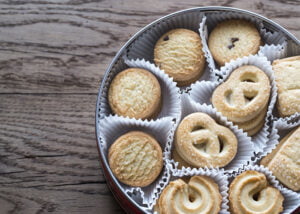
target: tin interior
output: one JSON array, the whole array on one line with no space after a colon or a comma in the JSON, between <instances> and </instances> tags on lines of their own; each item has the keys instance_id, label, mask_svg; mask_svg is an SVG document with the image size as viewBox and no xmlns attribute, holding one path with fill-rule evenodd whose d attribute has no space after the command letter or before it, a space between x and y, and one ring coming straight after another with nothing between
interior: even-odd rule
<instances>
[{"instance_id":1,"label":"tin interior","mask_svg":"<svg viewBox=\"0 0 300 214\"><path fill-rule=\"evenodd\" d=\"M300 41L293 35L287 31L287 30L276 23L262 16L255 13L244 10L234 8L224 7L196 7L198 8L193 8L176 12L163 17L155 21L143 28L138 32L121 48L113 59L111 63L106 71L101 83L98 95L96 107L96 115L95 119L96 131L97 145L100 158L101 165L109 187L116 198L124 210L128 213L150 213L151 211L141 205L140 198L135 198L134 194L130 196L122 191L120 186L118 182L112 173L109 166L102 149L101 148L99 126L99 121L107 114L110 112L103 112L100 105L100 100L103 95L103 89L107 83L108 77L112 69L119 69L124 67L122 56L126 55L126 53L135 40L141 36L148 29L172 17L190 13L201 12L209 13L212 12L222 12L231 11L236 12L250 16L258 19L262 21L266 29L270 31L275 31L282 32L286 36L288 44L288 51L287 55L292 56L300 53Z\"/></svg>"}]
</instances>

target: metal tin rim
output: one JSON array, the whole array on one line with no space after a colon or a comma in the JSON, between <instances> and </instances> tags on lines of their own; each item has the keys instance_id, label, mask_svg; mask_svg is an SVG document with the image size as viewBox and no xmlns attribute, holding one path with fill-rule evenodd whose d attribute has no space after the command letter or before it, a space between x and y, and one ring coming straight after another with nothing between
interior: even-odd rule
<instances>
[{"instance_id":1,"label":"metal tin rim","mask_svg":"<svg viewBox=\"0 0 300 214\"><path fill-rule=\"evenodd\" d=\"M100 144L99 139L100 133L97 127L99 122L99 104L101 95L103 90L104 84L107 78L109 72L112 68L115 63L122 54L129 46L133 41L149 28L159 22L163 20L180 14L192 12L197 11L201 12L216 11L231 11L243 13L260 19L271 25L271 26L284 33L289 39L293 41L298 45L300 45L300 41L292 34L283 27L271 20L263 16L256 13L241 9L229 7L213 6L208 6L206 7L197 7L178 11L167 15L155 20L151 23L144 27L132 36L121 48L117 53L108 67L105 73L99 88L97 100L96 104L95 121L95 128L96 132L97 146L100 158L100 162L108 185L114 196L117 200L123 209L128 213L142 213L145 211L134 200L121 190L121 188L109 167L107 161L104 157L103 151L100 148Z\"/></svg>"}]
</instances>

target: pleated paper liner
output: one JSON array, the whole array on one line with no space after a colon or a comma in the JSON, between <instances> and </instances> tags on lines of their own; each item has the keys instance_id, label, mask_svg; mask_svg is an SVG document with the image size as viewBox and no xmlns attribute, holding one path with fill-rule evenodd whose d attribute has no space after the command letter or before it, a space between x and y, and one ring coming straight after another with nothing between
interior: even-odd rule
<instances>
[{"instance_id":1,"label":"pleated paper liner","mask_svg":"<svg viewBox=\"0 0 300 214\"><path fill-rule=\"evenodd\" d=\"M277 50L279 49L283 49L285 54L286 48L286 38L282 33L278 32L272 32L267 30L264 25L262 21L255 18L249 15L238 12L232 12L206 12L204 16L200 25L199 30L204 49L204 52L208 62L208 65L211 70L215 70L221 68L217 64L213 58L208 46L208 41L209 35L213 29L217 26L217 24L226 20L235 19L241 19L246 20L253 23L257 28L264 43L260 48L259 52L264 53L265 47L267 46L271 46L271 49Z\"/></svg>"},{"instance_id":2,"label":"pleated paper liner","mask_svg":"<svg viewBox=\"0 0 300 214\"><path fill-rule=\"evenodd\" d=\"M171 117L176 118L180 117L181 110L179 88L176 87L176 83L157 67L150 63L146 61L142 60L134 60L126 61L120 60L116 65L111 71L103 89L102 95L100 99L100 112L101 118L108 115L112 114L112 112L108 102L108 92L110 84L117 73L122 71L127 68L142 68L147 70L153 74L157 78L159 82L161 87L162 101L162 106L159 114L155 119L166 117Z\"/></svg>"},{"instance_id":3,"label":"pleated paper liner","mask_svg":"<svg viewBox=\"0 0 300 214\"><path fill-rule=\"evenodd\" d=\"M258 56L264 57L264 56L272 63L274 60L283 58L287 57L287 42L285 42L281 45L265 45L261 47L260 48L259 53L258 51Z\"/></svg>"},{"instance_id":4,"label":"pleated paper liner","mask_svg":"<svg viewBox=\"0 0 300 214\"><path fill-rule=\"evenodd\" d=\"M147 133L153 136L159 143L162 149L163 153L164 166L162 171L157 179L151 184L145 187L132 187L127 185L120 182L119 183L123 191L127 193L133 197L134 196L136 200L142 202L140 205L148 207L148 208L152 206L153 202L160 190L166 183L169 179L169 174L166 168L165 164L166 160L170 158L170 152L171 142L173 139L174 125L173 118L169 117L165 117L161 119L154 121L145 121L115 116L109 116L100 120L99 133L101 133L100 137L101 145L101 149L105 155L105 159L106 159L108 163L108 152L110 147L115 141L119 137L131 131L142 131Z\"/></svg>"},{"instance_id":5,"label":"pleated paper liner","mask_svg":"<svg viewBox=\"0 0 300 214\"><path fill-rule=\"evenodd\" d=\"M190 12L192 13L183 14L176 16L172 16L165 20L157 23L153 26L148 29L139 37L133 42L126 52L124 57L129 60L144 59L144 60L154 64L154 48L156 43L161 36L167 32L173 29L180 28L188 29L198 33L199 24L200 24L202 20L203 14L202 12ZM209 68L207 62L203 73L199 80L208 80L215 81L217 78L213 72ZM190 88L187 86L183 87L179 87L183 90Z\"/></svg>"},{"instance_id":6,"label":"pleated paper liner","mask_svg":"<svg viewBox=\"0 0 300 214\"><path fill-rule=\"evenodd\" d=\"M219 73L222 78L217 82L205 82L201 81L197 82L191 86L190 97L196 102L203 104L212 104L211 99L213 92L217 87L219 85L226 81L232 71L244 65L252 65L257 67L264 71L268 77L270 81L271 88L271 92L268 105L268 109L265 118L265 122L263 127L258 133L251 137L254 144L254 151L257 153L262 151L266 144L268 140L269 130L268 120L271 115L276 101L277 93L277 88L275 82L275 80L270 62L268 61L266 57L257 56L251 56L240 58L227 64L223 67L221 69Z\"/></svg>"},{"instance_id":7,"label":"pleated paper liner","mask_svg":"<svg viewBox=\"0 0 300 214\"><path fill-rule=\"evenodd\" d=\"M229 178L229 186L235 177L244 172L250 170L257 171L264 174L266 177L270 185L276 188L280 191L284 198L283 205L283 214L289 214L293 212L299 205L300 199L300 195L286 188L279 184L279 182L272 173L271 171L270 171L266 168L262 166L254 165L247 165L249 166L244 166L240 171L232 174Z\"/></svg>"},{"instance_id":8,"label":"pleated paper liner","mask_svg":"<svg viewBox=\"0 0 300 214\"><path fill-rule=\"evenodd\" d=\"M243 166L249 163L254 154L253 145L250 138L240 129L236 126L235 126L223 116L218 112L211 105L201 104L197 103L190 99L187 94L182 94L182 106L185 108L182 108L182 116L181 120L188 115L195 112L200 112L205 113L212 117L217 123L226 127L230 129L234 133L237 138L238 142L238 146L236 155L230 163L224 167L222 167L226 173L231 173L237 170ZM177 162L174 161L171 169L172 173L189 172L195 168L193 167L183 167L179 170ZM174 147L174 141L173 143L173 149Z\"/></svg>"},{"instance_id":9,"label":"pleated paper liner","mask_svg":"<svg viewBox=\"0 0 300 214\"><path fill-rule=\"evenodd\" d=\"M189 171L179 171L173 172L168 183L175 180L180 179L186 180L193 176L199 175L206 176L207 176L214 180L218 185L220 193L222 197L222 202L221 207L220 214L229 214L228 207L228 179L226 174L224 174L224 170L215 169L209 168L202 168L198 169L194 169ZM172 168L172 161L171 161L167 163L167 168ZM159 195L156 200L156 204L159 197ZM155 213L157 214L157 212L153 212Z\"/></svg>"}]
</instances>

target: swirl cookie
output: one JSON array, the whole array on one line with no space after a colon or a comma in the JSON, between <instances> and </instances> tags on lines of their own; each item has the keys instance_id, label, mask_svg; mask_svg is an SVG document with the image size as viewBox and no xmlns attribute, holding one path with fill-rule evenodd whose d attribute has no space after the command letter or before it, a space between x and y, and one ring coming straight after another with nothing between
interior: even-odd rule
<instances>
[{"instance_id":1,"label":"swirl cookie","mask_svg":"<svg viewBox=\"0 0 300 214\"><path fill-rule=\"evenodd\" d=\"M159 175L162 169L163 165L162 151L160 146L154 138L148 134L140 131L132 131L121 136L113 143L109 149L108 160L112 171L118 180L125 184L132 186L139 187L143 187L148 185L152 183Z\"/></svg>"},{"instance_id":2,"label":"swirl cookie","mask_svg":"<svg viewBox=\"0 0 300 214\"><path fill-rule=\"evenodd\" d=\"M228 79L216 88L213 93L212 98L212 102L215 108L230 120L234 122L237 125L239 125L247 131L249 135L252 135L259 131L259 130L263 125L264 120L267 110L270 93L271 88L269 79L267 75L261 70L257 67L251 65L247 65L238 68L232 72Z\"/></svg>"},{"instance_id":3,"label":"swirl cookie","mask_svg":"<svg viewBox=\"0 0 300 214\"><path fill-rule=\"evenodd\" d=\"M245 20L232 19L232 20L223 21L216 26L210 34L208 40L208 45L212 55L216 62L221 66L225 65L225 63L235 59L257 53L261 44L261 38L259 33L254 24Z\"/></svg>"},{"instance_id":4,"label":"swirl cookie","mask_svg":"<svg viewBox=\"0 0 300 214\"><path fill-rule=\"evenodd\" d=\"M110 86L108 94L109 105L114 113L121 116L127 116L133 118L140 119L150 119L154 117L158 114L160 110L161 100L161 88L159 82L153 74L146 70L138 68L129 68L117 74L113 80Z\"/></svg>"},{"instance_id":5,"label":"swirl cookie","mask_svg":"<svg viewBox=\"0 0 300 214\"><path fill-rule=\"evenodd\" d=\"M159 198L157 204L156 208L160 214L187 213L216 214L220 212L222 199L219 189L218 185L210 178L206 176L193 176L187 184L182 180L180 179L170 182L168 186L164 189Z\"/></svg>"},{"instance_id":6,"label":"swirl cookie","mask_svg":"<svg viewBox=\"0 0 300 214\"><path fill-rule=\"evenodd\" d=\"M199 35L193 31L186 29L174 29L164 34L157 42L154 49L154 60L155 64L167 73L171 77L176 81L179 86L186 86L200 78L204 70L205 64L205 59L204 54L202 50L202 45L201 40Z\"/></svg>"},{"instance_id":7,"label":"swirl cookie","mask_svg":"<svg viewBox=\"0 0 300 214\"><path fill-rule=\"evenodd\" d=\"M182 159L193 166L198 167L222 167L228 164L236 155L238 142L236 137L232 131L226 127L222 126L218 124L208 115L204 113L197 112L189 115L184 118L180 123L176 131L175 138L175 148L178 153Z\"/></svg>"},{"instance_id":8,"label":"swirl cookie","mask_svg":"<svg viewBox=\"0 0 300 214\"><path fill-rule=\"evenodd\" d=\"M278 180L286 186L291 189L295 191L300 191L300 161L299 163L300 157L300 126L298 128L292 131L282 139L275 149L269 154L261 160L260 164L261 164L269 168L269 169Z\"/></svg>"},{"instance_id":9,"label":"swirl cookie","mask_svg":"<svg viewBox=\"0 0 300 214\"><path fill-rule=\"evenodd\" d=\"M258 213L263 214L267 214L274 213L272 214L280 213L283 209L283 201L284 199L280 191L273 187L269 186L268 182L264 174L259 172L249 170L251 171L246 171L236 177L230 185L229 192L229 201L230 209L231 213L236 214L256 214Z\"/></svg>"},{"instance_id":10,"label":"swirl cookie","mask_svg":"<svg viewBox=\"0 0 300 214\"><path fill-rule=\"evenodd\" d=\"M296 56L292 57L282 59L275 60L272 65L274 71L276 84L278 89L278 97L277 108L279 113L281 117L289 116L297 112L300 112L300 56Z\"/></svg>"}]
</instances>

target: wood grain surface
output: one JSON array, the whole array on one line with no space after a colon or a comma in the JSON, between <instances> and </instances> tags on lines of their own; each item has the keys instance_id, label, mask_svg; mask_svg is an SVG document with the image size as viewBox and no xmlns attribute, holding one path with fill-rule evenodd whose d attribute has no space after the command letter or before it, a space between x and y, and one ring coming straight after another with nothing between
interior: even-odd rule
<instances>
[{"instance_id":1,"label":"wood grain surface","mask_svg":"<svg viewBox=\"0 0 300 214\"><path fill-rule=\"evenodd\" d=\"M269 18L278 23L300 38L300 1L272 1L224 0L184 1L180 0L164 1L159 0L143 1L104 0L100 1L86 0L0 0L0 213L123 213L107 187L99 163L95 137L94 116L97 93L101 79L107 67L115 54L126 41L142 27L160 17L179 10L193 7L214 5L236 7L256 12Z\"/></svg>"}]
</instances>

